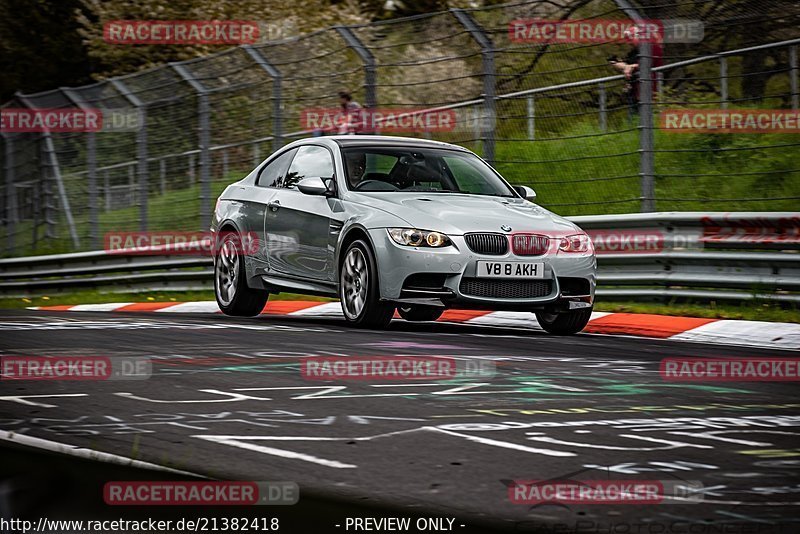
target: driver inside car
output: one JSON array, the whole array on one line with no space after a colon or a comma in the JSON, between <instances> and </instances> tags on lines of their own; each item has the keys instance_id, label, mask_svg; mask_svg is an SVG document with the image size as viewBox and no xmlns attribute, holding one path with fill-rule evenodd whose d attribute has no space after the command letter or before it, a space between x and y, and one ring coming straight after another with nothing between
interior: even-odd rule
<instances>
[{"instance_id":1,"label":"driver inside car","mask_svg":"<svg viewBox=\"0 0 800 534\"><path fill-rule=\"evenodd\" d=\"M347 173L350 186L355 189L363 180L366 168L366 154L363 152L350 152L345 155L347 169Z\"/></svg>"}]
</instances>

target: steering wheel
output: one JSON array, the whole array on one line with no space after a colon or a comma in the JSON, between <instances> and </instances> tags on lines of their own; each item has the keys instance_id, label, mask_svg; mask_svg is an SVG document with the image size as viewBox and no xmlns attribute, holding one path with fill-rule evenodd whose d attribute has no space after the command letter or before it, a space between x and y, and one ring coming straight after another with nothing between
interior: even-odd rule
<instances>
[{"instance_id":1,"label":"steering wheel","mask_svg":"<svg viewBox=\"0 0 800 534\"><path fill-rule=\"evenodd\" d=\"M355 186L354 190L361 191L370 186L378 186L375 188L371 191L396 191L400 189L392 184L384 181L378 180L366 180L361 182Z\"/></svg>"}]
</instances>

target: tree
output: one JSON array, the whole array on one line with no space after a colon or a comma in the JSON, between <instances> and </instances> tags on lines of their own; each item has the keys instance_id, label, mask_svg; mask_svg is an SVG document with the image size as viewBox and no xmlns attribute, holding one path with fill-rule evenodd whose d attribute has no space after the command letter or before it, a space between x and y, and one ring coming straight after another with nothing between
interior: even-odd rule
<instances>
[{"instance_id":1,"label":"tree","mask_svg":"<svg viewBox=\"0 0 800 534\"><path fill-rule=\"evenodd\" d=\"M63 85L75 85L90 82L91 63L78 31L79 25L75 13L82 0L0 0L0 95L0 103L9 100L17 90L28 93L54 88Z\"/></svg>"}]
</instances>

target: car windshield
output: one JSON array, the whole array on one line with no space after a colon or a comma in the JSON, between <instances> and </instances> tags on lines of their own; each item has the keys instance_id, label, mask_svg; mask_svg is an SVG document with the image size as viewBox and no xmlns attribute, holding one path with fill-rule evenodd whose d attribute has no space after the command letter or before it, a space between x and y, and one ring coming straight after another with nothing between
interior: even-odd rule
<instances>
[{"instance_id":1,"label":"car windshield","mask_svg":"<svg viewBox=\"0 0 800 534\"><path fill-rule=\"evenodd\" d=\"M351 190L365 192L425 192L429 193L483 195L515 198L516 194L498 175L479 158L471 153L444 149L409 147L350 147L342 150L345 163L348 185Z\"/></svg>"}]
</instances>

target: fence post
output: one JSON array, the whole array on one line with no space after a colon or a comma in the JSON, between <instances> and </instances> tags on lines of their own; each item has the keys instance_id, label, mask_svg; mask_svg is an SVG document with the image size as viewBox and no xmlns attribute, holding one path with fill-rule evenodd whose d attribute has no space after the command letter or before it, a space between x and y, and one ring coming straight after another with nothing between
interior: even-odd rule
<instances>
[{"instance_id":1,"label":"fence post","mask_svg":"<svg viewBox=\"0 0 800 534\"><path fill-rule=\"evenodd\" d=\"M728 65L727 58L723 56L724 57L720 57L720 84L721 102L721 106L724 110L728 108L729 93L728 78Z\"/></svg>"},{"instance_id":2,"label":"fence post","mask_svg":"<svg viewBox=\"0 0 800 534\"><path fill-rule=\"evenodd\" d=\"M38 231L41 213L42 182L41 178L33 183L31 196L32 194L32 250L34 251L37 249L39 232Z\"/></svg>"},{"instance_id":3,"label":"fence post","mask_svg":"<svg viewBox=\"0 0 800 534\"><path fill-rule=\"evenodd\" d=\"M89 132L87 136L88 194L89 214L89 227L88 231L89 245L92 250L99 250L99 228L98 205L97 175L96 172L96 137L94 132Z\"/></svg>"},{"instance_id":4,"label":"fence post","mask_svg":"<svg viewBox=\"0 0 800 534\"><path fill-rule=\"evenodd\" d=\"M252 45L245 45L241 47L272 79L273 123L273 150L277 150L283 145L282 104L282 75L279 70L272 65L263 55L260 50L255 49ZM254 146L254 165L260 164L260 156L257 142Z\"/></svg>"},{"instance_id":5,"label":"fence post","mask_svg":"<svg viewBox=\"0 0 800 534\"><path fill-rule=\"evenodd\" d=\"M72 214L63 181L57 156L52 138L50 132L44 132L42 136L44 143L44 150L48 163L45 165L51 167L54 179L55 179L61 201L67 224L75 249L80 249L80 244ZM26 96L18 92L14 95L24 106L30 109L36 109L36 106L32 105ZM48 216L50 199L46 197L47 206L45 212L45 222L49 225L55 225L55 221L51 221ZM34 249L36 244L37 239L36 221L34 221ZM45 187L45 193L49 195L49 187Z\"/></svg>"},{"instance_id":6,"label":"fence post","mask_svg":"<svg viewBox=\"0 0 800 534\"><path fill-rule=\"evenodd\" d=\"M800 109L800 92L798 80L798 46L794 45L789 48L790 79L791 95L792 109L796 110Z\"/></svg>"},{"instance_id":7,"label":"fence post","mask_svg":"<svg viewBox=\"0 0 800 534\"><path fill-rule=\"evenodd\" d=\"M606 88L604 83L600 83L598 86L599 114L599 120L600 128L602 132L607 132L607 99Z\"/></svg>"},{"instance_id":8,"label":"fence post","mask_svg":"<svg viewBox=\"0 0 800 534\"><path fill-rule=\"evenodd\" d=\"M106 212L110 211L111 207L111 203L110 180L110 174L107 168L104 172L104 184L105 206L105 210Z\"/></svg>"},{"instance_id":9,"label":"fence post","mask_svg":"<svg viewBox=\"0 0 800 534\"><path fill-rule=\"evenodd\" d=\"M50 132L43 133L44 139L45 152L48 154L49 162L56 184L70 235L73 241L73 245L76 250L80 248L80 243L70 206L60 169L53 141Z\"/></svg>"},{"instance_id":10,"label":"fence post","mask_svg":"<svg viewBox=\"0 0 800 534\"><path fill-rule=\"evenodd\" d=\"M485 111L485 119L483 123L484 151L483 158L493 166L495 157L496 95L496 82L494 58L494 45L487 34L474 19L474 18L462 9L450 9L454 16L465 28L481 49L481 53L483 73L483 91Z\"/></svg>"},{"instance_id":11,"label":"fence post","mask_svg":"<svg viewBox=\"0 0 800 534\"><path fill-rule=\"evenodd\" d=\"M94 250L99 248L98 208L97 204L98 200L96 168L96 134L92 131L88 131L86 140L87 152L86 158L87 162L87 175L89 227L88 231L89 243L90 248ZM92 109L92 106L88 105L75 90L62 87L61 92L74 104L84 110Z\"/></svg>"},{"instance_id":12,"label":"fence post","mask_svg":"<svg viewBox=\"0 0 800 534\"><path fill-rule=\"evenodd\" d=\"M475 141L475 152L479 152L482 145L483 137L481 127L482 129L482 122L480 119L481 114L476 105L475 108L472 112L473 113L472 124L472 131L473 137Z\"/></svg>"},{"instance_id":13,"label":"fence post","mask_svg":"<svg viewBox=\"0 0 800 534\"><path fill-rule=\"evenodd\" d=\"M210 107L208 95L208 91L202 83L193 77L186 67L179 63L168 63L179 75L185 81L194 89L198 96L198 115L199 131L198 136L200 155L200 219L201 229L205 230L209 228L211 221L210 164Z\"/></svg>"},{"instance_id":14,"label":"fence post","mask_svg":"<svg viewBox=\"0 0 800 534\"><path fill-rule=\"evenodd\" d=\"M137 150L139 193L137 200L139 207L140 231L146 231L148 226L148 203L149 187L148 180L149 176L147 139L147 109L145 104L119 79L112 79L111 84L136 109L139 117L136 141Z\"/></svg>"},{"instance_id":15,"label":"fence post","mask_svg":"<svg viewBox=\"0 0 800 534\"><path fill-rule=\"evenodd\" d=\"M15 173L14 150L14 138L13 134L0 133L4 140L5 158L5 185L6 201L7 253L13 254L15 247L15 238L17 218L16 202Z\"/></svg>"},{"instance_id":16,"label":"fence post","mask_svg":"<svg viewBox=\"0 0 800 534\"><path fill-rule=\"evenodd\" d=\"M365 108L374 108L377 106L376 83L376 64L375 59L371 52L364 45L352 31L349 27L343 26L336 26L335 29L341 36L349 47L357 54L363 63L365 80L364 82L365 94Z\"/></svg>"},{"instance_id":17,"label":"fence post","mask_svg":"<svg viewBox=\"0 0 800 534\"><path fill-rule=\"evenodd\" d=\"M640 150L641 156L640 165L641 187L641 212L654 212L656 208L655 187L654 140L652 94L653 77L652 66L652 45L648 42L642 42L640 46L639 73L639 93L640 97L639 106Z\"/></svg>"},{"instance_id":18,"label":"fence post","mask_svg":"<svg viewBox=\"0 0 800 534\"><path fill-rule=\"evenodd\" d=\"M92 250L99 250L99 228L98 205L97 177L96 172L96 137L94 132L89 132L87 136L88 194L89 214L89 227L88 231L89 245Z\"/></svg>"},{"instance_id":19,"label":"fence post","mask_svg":"<svg viewBox=\"0 0 800 534\"><path fill-rule=\"evenodd\" d=\"M130 196L131 204L136 205L137 201L136 188L136 179L135 170L133 166L128 166L128 192Z\"/></svg>"},{"instance_id":20,"label":"fence post","mask_svg":"<svg viewBox=\"0 0 800 534\"><path fill-rule=\"evenodd\" d=\"M166 158L162 158L159 160L160 182L160 190L162 195L166 194Z\"/></svg>"},{"instance_id":21,"label":"fence post","mask_svg":"<svg viewBox=\"0 0 800 534\"><path fill-rule=\"evenodd\" d=\"M54 219L52 212L53 208L53 204L51 203L52 189L49 182L52 178L51 163L43 139L40 139L40 143L37 145L42 171L38 181L39 194L38 201L40 217L38 223L44 226L42 234L42 239L46 240L54 237L53 231Z\"/></svg>"},{"instance_id":22,"label":"fence post","mask_svg":"<svg viewBox=\"0 0 800 534\"><path fill-rule=\"evenodd\" d=\"M654 154L653 107L653 94L652 45L645 40L639 44L639 101L638 105L639 117L639 134L641 206L641 212L655 212L655 177ZM644 19L628 0L614 0L618 7L630 18L636 23L645 23Z\"/></svg>"},{"instance_id":23,"label":"fence post","mask_svg":"<svg viewBox=\"0 0 800 534\"><path fill-rule=\"evenodd\" d=\"M535 140L535 100L533 95L527 95L527 112L528 132L528 136L529 140Z\"/></svg>"}]
</instances>

